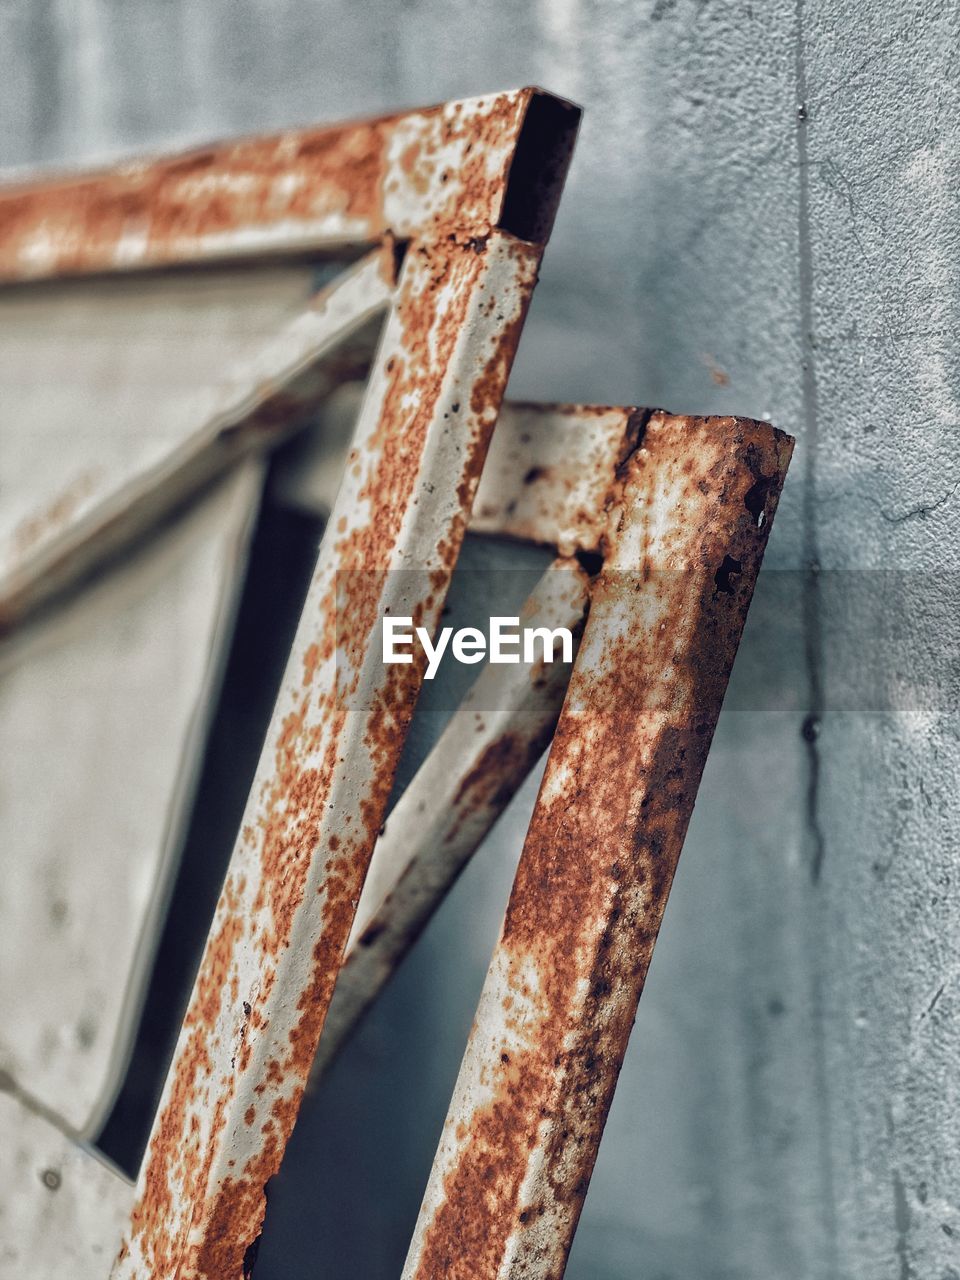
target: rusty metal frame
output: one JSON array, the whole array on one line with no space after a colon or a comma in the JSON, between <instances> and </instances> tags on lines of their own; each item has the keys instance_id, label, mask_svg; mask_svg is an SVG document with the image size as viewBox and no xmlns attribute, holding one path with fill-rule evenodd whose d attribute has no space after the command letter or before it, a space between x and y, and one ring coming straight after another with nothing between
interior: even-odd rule
<instances>
[{"instance_id":1,"label":"rusty metal frame","mask_svg":"<svg viewBox=\"0 0 960 1280\"><path fill-rule=\"evenodd\" d=\"M398 608L430 627L439 616L568 161L579 113L568 105L530 90L381 122L257 144L0 197L1 267L8 279L159 265L253 253L332 250L360 242L404 238L403 263L370 381L347 471L331 521L141 1172L131 1226L114 1269L115 1276L240 1276L249 1266L264 1212L263 1187L280 1164L317 1042L422 673L418 666L383 669L369 642L382 613Z\"/></svg>"},{"instance_id":2,"label":"rusty metal frame","mask_svg":"<svg viewBox=\"0 0 960 1280\"><path fill-rule=\"evenodd\" d=\"M495 953L404 1276L559 1277L563 1272L702 770L792 449L792 440L764 424L734 419L693 419L634 409L507 404L502 411L471 516L472 531L554 545L569 554L599 553L603 565L590 588L590 621L523 854L500 946ZM489 667L476 695L502 712L475 752L463 748L471 701L464 704L401 799L377 848L314 1068L323 1071L381 989L530 766L520 725L551 724L551 701ZM432 821L428 799L446 802ZM483 680L498 690L494 698L481 697Z\"/></svg>"},{"instance_id":3,"label":"rusty metal frame","mask_svg":"<svg viewBox=\"0 0 960 1280\"><path fill-rule=\"evenodd\" d=\"M265 256L336 254L381 245L325 296L349 297L332 322L321 321L279 336L258 375L244 377L198 424L188 448L133 492L114 494L60 531L68 554L30 568L8 599L12 621L117 547L250 447L271 447L323 393L332 346L388 311L353 443L138 1182L131 1223L112 1274L118 1279L248 1276L264 1213L264 1185L279 1167L319 1041L321 1066L349 1033L533 762L555 723L568 673L558 666L540 683L502 681L502 714L483 731L480 758L468 759L461 710L439 745L457 748L461 765L448 782L452 811L432 824L433 851L411 835L410 815L436 787L436 752L402 800L363 901L361 893L422 675L419 665L384 668L372 638L387 611L435 626L465 528L541 542L582 560L555 567L530 604L576 621L589 594L588 621L404 1274L405 1278L561 1276L793 443L762 423L581 406L514 406L505 413L481 483L482 467L576 132L577 110L534 89L372 122L238 143L177 158L0 193L0 283Z\"/></svg>"},{"instance_id":4,"label":"rusty metal frame","mask_svg":"<svg viewBox=\"0 0 960 1280\"><path fill-rule=\"evenodd\" d=\"M487 667L397 804L375 850L314 1065L314 1079L324 1072L387 983L552 737L570 670L558 664L534 676L510 667ZM551 545L573 557L599 551L611 507L622 492L621 466L637 449L650 413L635 407L504 404L488 455L469 526L471 532ZM579 624L590 593L590 579L574 557L556 561L527 604L552 626ZM317 475L311 510L324 511L323 475ZM574 570L561 588L553 582L561 569ZM309 472L298 500L311 490Z\"/></svg>"},{"instance_id":5,"label":"rusty metal frame","mask_svg":"<svg viewBox=\"0 0 960 1280\"><path fill-rule=\"evenodd\" d=\"M379 243L384 237L429 239L485 237L494 226L539 244L548 239L579 116L577 108L539 89L530 87L373 119L231 141L174 156L131 161L111 169L7 186L0 191L0 284L99 273L269 257L341 255L344 250Z\"/></svg>"},{"instance_id":6,"label":"rusty metal frame","mask_svg":"<svg viewBox=\"0 0 960 1280\"><path fill-rule=\"evenodd\" d=\"M398 802L375 848L311 1074L314 1081L322 1075L391 978L553 736L570 673L568 665L557 663L539 670L487 666ZM575 557L598 549L608 506L618 488L617 469L636 446L647 413L635 407L513 403L503 405L482 474L469 525L470 532L550 545L563 552L529 598L525 609L545 626L568 626L579 634L589 596L590 578ZM328 513L325 470L311 487L309 453L299 495L312 494L314 513Z\"/></svg>"},{"instance_id":7,"label":"rusty metal frame","mask_svg":"<svg viewBox=\"0 0 960 1280\"><path fill-rule=\"evenodd\" d=\"M549 236L579 119L578 109L542 91L529 88L378 119L228 143L173 157L132 162L105 172L0 189L0 287L66 277L216 263L351 257L365 246L381 246L377 254L316 300L318 314L301 316L264 354L262 371L240 371L220 404L198 404L196 431L184 445L120 488L57 495L31 523L31 533L0 568L0 630L6 629L121 547L243 452L277 443L295 419L317 404L334 380L368 364L376 334L370 323L388 304L385 287L407 242L483 241L492 229L541 245Z\"/></svg>"},{"instance_id":8,"label":"rusty metal frame","mask_svg":"<svg viewBox=\"0 0 960 1280\"><path fill-rule=\"evenodd\" d=\"M602 566L589 588L590 618L515 884L500 946L493 960L404 1276L559 1277L563 1272L699 780L791 453L792 440L764 424L735 419L695 419L627 408L506 404L502 411L472 512L471 531L554 545L569 554L599 553ZM375 855L314 1068L319 1073L330 1063L530 767L521 726L553 724L551 690L535 691L489 667L475 690L478 698L501 711L474 754L465 746L471 699L464 704L399 802ZM427 798L446 804L431 820ZM483 697L484 680L498 692Z\"/></svg>"},{"instance_id":9,"label":"rusty metal frame","mask_svg":"<svg viewBox=\"0 0 960 1280\"><path fill-rule=\"evenodd\" d=\"M413 244L407 252L396 299L371 377L347 472L320 551L320 558L151 1138L129 1234L115 1276L240 1276L255 1245L265 1208L263 1187L279 1167L309 1071L423 671L418 665L384 668L375 631L384 612L405 613L432 629L439 615L539 261L540 247L492 230L484 242Z\"/></svg>"},{"instance_id":10,"label":"rusty metal frame","mask_svg":"<svg viewBox=\"0 0 960 1280\"><path fill-rule=\"evenodd\" d=\"M531 666L487 664L453 715L439 739L396 804L374 851L312 1070L314 1079L322 1074L385 987L468 862L551 741L569 678L570 664L537 662ZM523 625L567 628L579 637L588 599L589 577L575 559L559 559L548 569L523 607Z\"/></svg>"},{"instance_id":11,"label":"rusty metal frame","mask_svg":"<svg viewBox=\"0 0 960 1280\"><path fill-rule=\"evenodd\" d=\"M263 1184L281 1163L422 674L418 666L385 671L373 659L370 638L384 610L401 608L431 626L439 615L580 121L578 108L533 88L367 122L238 143L94 174L0 191L0 283L269 257L351 256L359 246L382 246L320 304L338 322L280 336L252 386L249 375L205 415L182 455L169 459L134 491L108 494L92 511L66 511L58 542L14 577L6 600L9 624L153 522L246 447L258 424L275 422L320 398L314 384L302 397L297 379L315 373L335 342L390 303L362 416L143 1166L131 1226L113 1272L117 1275L239 1275L247 1270L263 1212Z\"/></svg>"}]
</instances>

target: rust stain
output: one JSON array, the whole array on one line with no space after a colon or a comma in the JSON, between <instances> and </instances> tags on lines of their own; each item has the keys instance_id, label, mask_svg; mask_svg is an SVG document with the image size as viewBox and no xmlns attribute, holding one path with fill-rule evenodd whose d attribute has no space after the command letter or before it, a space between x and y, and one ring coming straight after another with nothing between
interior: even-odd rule
<instances>
[{"instance_id":1,"label":"rust stain","mask_svg":"<svg viewBox=\"0 0 960 1280\"><path fill-rule=\"evenodd\" d=\"M719 364L712 355L706 354L702 357L712 380L717 387L725 387L729 385L730 381L729 375Z\"/></svg>"},{"instance_id":2,"label":"rust stain","mask_svg":"<svg viewBox=\"0 0 960 1280\"><path fill-rule=\"evenodd\" d=\"M207 1045L208 1031L218 1013L233 950L244 929L240 917L228 914L220 922L207 945L203 964L185 1021L178 1052L179 1070L174 1088L153 1132L147 1158L144 1189L131 1218L131 1233L151 1242L148 1254L152 1268L159 1275L172 1273L179 1256L163 1229L172 1216L178 1187L189 1196L201 1186L213 1149L213 1142L208 1142L206 1161L199 1140L199 1128L188 1119L195 1101L194 1086L198 1076L210 1071L212 1064ZM219 1100L212 1128L214 1140L221 1130L225 1100ZM223 898L236 901L229 880Z\"/></svg>"},{"instance_id":3,"label":"rust stain","mask_svg":"<svg viewBox=\"0 0 960 1280\"><path fill-rule=\"evenodd\" d=\"M610 509L604 567L593 587L590 617L516 876L501 936L455 1097L487 1096L487 1102L447 1119L454 1154L437 1164L405 1275L408 1280L495 1280L509 1256L513 1274L556 1280L562 1276L742 627L793 442L781 433L744 419L689 419L656 413L621 470L621 493ZM715 580L725 556L741 565L726 591ZM763 520L758 519L758 485L763 491Z\"/></svg>"},{"instance_id":4,"label":"rust stain","mask_svg":"<svg viewBox=\"0 0 960 1280\"><path fill-rule=\"evenodd\" d=\"M454 818L446 833L446 843L453 843L466 823L483 811L501 812L515 794L517 778L526 776L551 741L555 721L547 720L533 736L515 731L506 733L486 746L459 785L452 804ZM423 920L411 942L415 941L427 920ZM557 693L558 713L560 697Z\"/></svg>"},{"instance_id":5,"label":"rust stain","mask_svg":"<svg viewBox=\"0 0 960 1280\"><path fill-rule=\"evenodd\" d=\"M29 254L39 232L51 245L49 252L59 274L107 266L125 239L140 245L138 256L145 262L164 260L171 246L286 220L302 221L337 216L382 224L381 180L384 167L385 123L371 122L334 129L244 141L102 174L0 193L0 261L4 275L16 276L19 254Z\"/></svg>"},{"instance_id":6,"label":"rust stain","mask_svg":"<svg viewBox=\"0 0 960 1280\"><path fill-rule=\"evenodd\" d=\"M487 745L473 766L463 777L453 799L453 807L458 807L469 797L471 805L476 805L482 796L484 803L496 803L496 797L511 772L519 767L528 754L528 746L517 732L508 732ZM492 779L494 792L489 795Z\"/></svg>"},{"instance_id":7,"label":"rust stain","mask_svg":"<svg viewBox=\"0 0 960 1280\"><path fill-rule=\"evenodd\" d=\"M481 487L473 523L477 531L555 546L562 555L598 551L609 507L616 500L619 484L617 473L624 460L633 452L650 411L621 407L574 404L534 405L512 402L505 411L493 446L492 466Z\"/></svg>"}]
</instances>

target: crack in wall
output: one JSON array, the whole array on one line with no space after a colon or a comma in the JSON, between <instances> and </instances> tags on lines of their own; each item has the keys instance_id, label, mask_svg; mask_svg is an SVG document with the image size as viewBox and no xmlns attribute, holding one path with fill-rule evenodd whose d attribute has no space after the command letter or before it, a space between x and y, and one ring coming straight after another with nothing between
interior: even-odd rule
<instances>
[{"instance_id":1,"label":"crack in wall","mask_svg":"<svg viewBox=\"0 0 960 1280\"><path fill-rule=\"evenodd\" d=\"M806 809L811 847L810 875L815 884L820 880L826 851L826 842L819 818L820 757L817 742L823 710L822 645L816 498L816 478L818 415L818 394L813 327L813 268L809 208L809 162L807 132L809 125L805 71L803 63L803 0L796 0L796 65L798 192L798 268L804 460L802 501L804 574L803 596L804 648L808 684L809 712L803 724L802 735L807 747L808 775Z\"/></svg>"},{"instance_id":2,"label":"crack in wall","mask_svg":"<svg viewBox=\"0 0 960 1280\"><path fill-rule=\"evenodd\" d=\"M810 215L808 130L810 114L804 58L804 0L795 0L795 100L798 185L797 200L797 246L798 298L800 330L803 466L802 525L804 569L802 595L804 654L808 686L808 712L801 729L807 757L806 824L811 851L809 873L814 886L820 881L827 847L819 813L821 756L818 741L824 702L819 538L817 525L816 476L818 433L818 393L813 325L814 270ZM823 1010L823 975L814 960L811 988L815 1038L814 1058L819 1118L820 1175L823 1192L823 1215L826 1274L838 1276L838 1232L833 1180L830 1111Z\"/></svg>"},{"instance_id":3,"label":"crack in wall","mask_svg":"<svg viewBox=\"0 0 960 1280\"><path fill-rule=\"evenodd\" d=\"M897 515L890 514L879 501L872 494L865 495L871 503L879 512L882 518L891 525L900 525L916 518L924 519L949 502L960 490L960 481L956 482L949 490L940 497L925 504L921 504Z\"/></svg>"}]
</instances>

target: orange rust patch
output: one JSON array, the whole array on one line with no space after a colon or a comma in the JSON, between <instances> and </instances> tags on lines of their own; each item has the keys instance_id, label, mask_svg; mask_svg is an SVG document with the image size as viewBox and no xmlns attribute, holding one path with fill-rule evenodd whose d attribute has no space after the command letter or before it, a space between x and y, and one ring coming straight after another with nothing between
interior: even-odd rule
<instances>
[{"instance_id":1,"label":"orange rust patch","mask_svg":"<svg viewBox=\"0 0 960 1280\"><path fill-rule=\"evenodd\" d=\"M111 266L114 253L125 237L135 237L142 245L138 255L144 263L166 261L183 253L193 243L198 254L203 240L284 222L311 222L337 215L370 224L373 235L383 230L382 189L386 129L384 122L365 122L340 128L249 140L83 178L0 192L0 269L8 278L18 276L18 257L27 255L27 274L46 274L37 255L48 255L58 274ZM35 260L36 272L29 270L31 246Z\"/></svg>"},{"instance_id":2,"label":"orange rust patch","mask_svg":"<svg viewBox=\"0 0 960 1280\"><path fill-rule=\"evenodd\" d=\"M197 1118L191 1115L195 1098L212 1081L213 1065L206 1045L207 1031L219 1010L233 948L244 927L236 915L226 914L215 929L205 951L204 961L185 1020L177 1053L178 1071L170 1094L157 1118L146 1159L144 1186L131 1218L131 1234L140 1238L148 1262L157 1275L172 1273L179 1261L184 1237L171 1238L166 1230L179 1196L193 1197L202 1192L217 1137L224 1122L225 1098L218 1100L206 1148L200 1148Z\"/></svg>"},{"instance_id":3,"label":"orange rust patch","mask_svg":"<svg viewBox=\"0 0 960 1280\"><path fill-rule=\"evenodd\" d=\"M404 216L415 224L393 228L405 236L429 228L433 234L486 235L499 216L512 151L532 94L529 90L492 97L481 107L429 108L420 112L260 138L242 139L168 158L129 163L105 172L0 189L0 276L8 280L168 263L209 256L211 241L227 252L233 239L238 254L249 253L248 237L275 232L301 250L314 238L354 243L375 241L389 231L384 202L402 186ZM390 161L390 142L401 129L412 135L397 164ZM441 147L450 150L443 169L439 168Z\"/></svg>"}]
</instances>

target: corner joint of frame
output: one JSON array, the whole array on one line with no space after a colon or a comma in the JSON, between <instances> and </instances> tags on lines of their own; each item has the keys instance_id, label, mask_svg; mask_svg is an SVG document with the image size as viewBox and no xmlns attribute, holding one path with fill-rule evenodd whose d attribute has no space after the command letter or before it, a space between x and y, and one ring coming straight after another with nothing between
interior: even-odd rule
<instances>
[{"instance_id":1,"label":"corner joint of frame","mask_svg":"<svg viewBox=\"0 0 960 1280\"><path fill-rule=\"evenodd\" d=\"M497 228L521 240L544 245L549 238L572 155L582 113L581 108L570 102L538 89L532 89L524 115L507 177Z\"/></svg>"}]
</instances>

